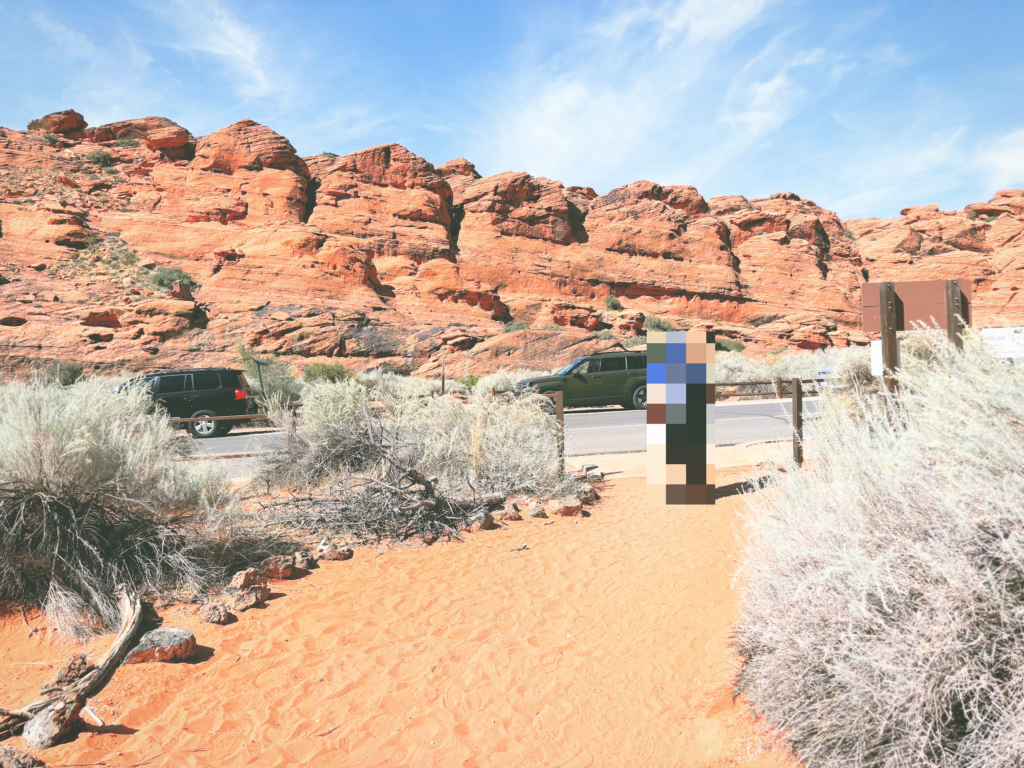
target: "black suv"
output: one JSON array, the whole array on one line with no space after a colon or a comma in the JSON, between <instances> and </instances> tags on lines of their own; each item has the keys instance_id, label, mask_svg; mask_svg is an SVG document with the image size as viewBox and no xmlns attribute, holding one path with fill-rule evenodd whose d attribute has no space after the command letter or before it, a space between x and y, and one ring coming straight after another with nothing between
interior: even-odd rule
<instances>
[{"instance_id":1,"label":"black suv","mask_svg":"<svg viewBox=\"0 0 1024 768\"><path fill-rule=\"evenodd\" d=\"M542 394L562 391L565 406L598 406L620 404L627 408L646 409L646 352L627 352L620 351L595 354L576 360L555 374L521 381L516 386L515 391L533 390Z\"/></svg>"},{"instance_id":2,"label":"black suv","mask_svg":"<svg viewBox=\"0 0 1024 768\"><path fill-rule=\"evenodd\" d=\"M247 415L251 412L247 384L242 371L223 368L210 368L154 372L133 380L124 386L141 382L149 387L154 399L165 407L171 417L187 419L206 417ZM210 420L187 422L186 426L195 438L208 438L227 434L237 421L216 421Z\"/></svg>"}]
</instances>

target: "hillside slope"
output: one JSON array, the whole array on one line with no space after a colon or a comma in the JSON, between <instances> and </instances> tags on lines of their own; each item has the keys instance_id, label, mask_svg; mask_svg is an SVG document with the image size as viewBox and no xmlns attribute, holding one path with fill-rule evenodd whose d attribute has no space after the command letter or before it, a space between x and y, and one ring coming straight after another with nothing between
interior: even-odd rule
<instances>
[{"instance_id":1,"label":"hillside slope","mask_svg":"<svg viewBox=\"0 0 1024 768\"><path fill-rule=\"evenodd\" d=\"M619 343L593 334L609 328L618 340L637 334L647 315L659 316L681 327L704 326L756 346L813 348L861 343L859 286L864 280L970 278L977 326L1024 324L1024 306L1016 298L1024 262L1024 191L1010 190L956 212L925 206L907 209L896 219L847 221L790 192L755 201L739 196L703 198L695 188L638 181L603 194L513 170L482 178L464 158L435 166L395 143L340 156L298 157L290 141L248 119L201 138L165 118L150 117L91 128L78 113L69 110L32 121L27 132L0 128L0 356L6 369L25 369L53 359L80 360L91 368L132 369L230 363L238 342L300 362L337 357L356 370L385 363L403 371L431 372L445 354L453 370L480 373L508 365L550 366ZM173 286L173 267L186 272L200 287ZM511 320L529 322L529 330L501 332ZM611 294L622 303L620 312L605 309ZM153 285L154 273L166 277L164 288Z\"/></svg>"}]
</instances>

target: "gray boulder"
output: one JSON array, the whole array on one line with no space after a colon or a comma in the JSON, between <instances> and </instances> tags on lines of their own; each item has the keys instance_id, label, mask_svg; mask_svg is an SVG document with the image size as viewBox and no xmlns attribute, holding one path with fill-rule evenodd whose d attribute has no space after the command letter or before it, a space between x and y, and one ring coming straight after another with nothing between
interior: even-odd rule
<instances>
[{"instance_id":1,"label":"gray boulder","mask_svg":"<svg viewBox=\"0 0 1024 768\"><path fill-rule=\"evenodd\" d=\"M141 639L138 645L128 653L123 663L128 664L183 661L192 657L196 647L196 638L191 631L183 628L163 627L146 633Z\"/></svg>"}]
</instances>

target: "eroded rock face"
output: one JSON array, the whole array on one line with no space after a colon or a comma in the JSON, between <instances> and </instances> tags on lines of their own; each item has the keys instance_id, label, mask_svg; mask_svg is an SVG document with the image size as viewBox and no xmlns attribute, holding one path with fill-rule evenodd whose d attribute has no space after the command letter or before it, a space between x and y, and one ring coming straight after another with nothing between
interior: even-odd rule
<instances>
[{"instance_id":1,"label":"eroded rock face","mask_svg":"<svg viewBox=\"0 0 1024 768\"><path fill-rule=\"evenodd\" d=\"M64 134L85 129L87 125L82 115L71 109L48 114L28 123L28 130L39 133Z\"/></svg>"},{"instance_id":2,"label":"eroded rock face","mask_svg":"<svg viewBox=\"0 0 1024 768\"><path fill-rule=\"evenodd\" d=\"M151 150L159 152L171 160L189 160L194 157L196 140L188 130L166 118L160 117L148 117L122 121L85 129L85 122L68 134L68 138L97 143L134 141L143 144Z\"/></svg>"},{"instance_id":3,"label":"eroded rock face","mask_svg":"<svg viewBox=\"0 0 1024 768\"><path fill-rule=\"evenodd\" d=\"M237 342L296 363L339 359L353 371L384 365L401 372L437 373L444 357L450 372L482 374L503 367L552 368L635 336L648 316L716 331L758 348L811 348L862 343L859 285L865 280L971 279L975 325L1024 324L1024 309L1018 297L1024 193L1011 189L957 212L919 205L892 219L847 221L790 191L755 201L736 195L704 199L695 188L638 181L604 193L512 170L483 177L465 157L435 166L397 143L346 154L299 157L285 136L247 119L198 139L167 118L147 117L92 127L70 110L34 120L30 131L0 130L0 351L11 366L28 369L55 359L82 361L88 369L131 370L235 364ZM164 268L181 268L199 288L156 286L149 276ZM88 156L101 146L113 164L98 168ZM530 324L527 330L503 333L510 319ZM612 340L594 338L597 331L611 331Z\"/></svg>"}]
</instances>

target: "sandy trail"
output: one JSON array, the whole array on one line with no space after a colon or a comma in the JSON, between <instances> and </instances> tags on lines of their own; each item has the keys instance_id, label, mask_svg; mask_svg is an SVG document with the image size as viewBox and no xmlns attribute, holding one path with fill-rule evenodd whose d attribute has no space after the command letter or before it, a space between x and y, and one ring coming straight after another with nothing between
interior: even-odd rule
<instances>
[{"instance_id":1,"label":"sandy trail","mask_svg":"<svg viewBox=\"0 0 1024 768\"><path fill-rule=\"evenodd\" d=\"M737 599L730 586L737 498L723 499L715 506L646 510L643 478L612 483L590 518L526 521L498 531L469 534L463 543L358 552L351 562L327 563L303 578L275 583L273 600L225 627L201 623L189 607L164 611L165 625L191 627L205 650L196 663L123 667L93 705L109 727L92 727L43 755L49 765L260 766L788 766L785 756L764 750L743 703L731 701L729 683L734 668L726 648ZM0 623L0 705L24 704L56 671L38 661L60 663L74 650L44 635L31 638L19 615Z\"/></svg>"}]
</instances>

